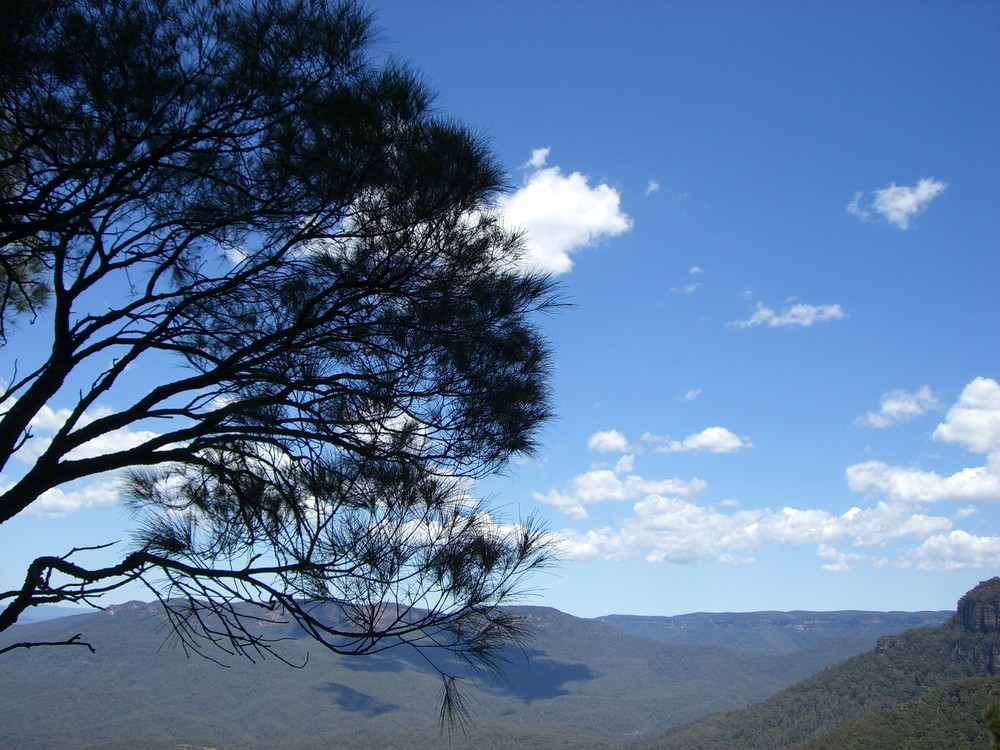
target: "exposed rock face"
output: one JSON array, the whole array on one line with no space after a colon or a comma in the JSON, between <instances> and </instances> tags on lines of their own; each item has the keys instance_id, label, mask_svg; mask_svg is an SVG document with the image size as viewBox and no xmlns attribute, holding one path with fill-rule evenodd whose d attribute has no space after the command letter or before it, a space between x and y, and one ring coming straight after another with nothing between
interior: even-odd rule
<instances>
[{"instance_id":1,"label":"exposed rock face","mask_svg":"<svg viewBox=\"0 0 1000 750\"><path fill-rule=\"evenodd\" d=\"M966 594L959 600L956 613L952 621L953 625L971 633L1000 633L1000 576L982 582Z\"/></svg>"},{"instance_id":2,"label":"exposed rock face","mask_svg":"<svg viewBox=\"0 0 1000 750\"><path fill-rule=\"evenodd\" d=\"M959 599L956 612L951 621L951 626L967 635L952 643L952 658L965 661L970 661L980 664L986 674L995 675L1000 674L1000 577L994 577L979 584Z\"/></svg>"}]
</instances>

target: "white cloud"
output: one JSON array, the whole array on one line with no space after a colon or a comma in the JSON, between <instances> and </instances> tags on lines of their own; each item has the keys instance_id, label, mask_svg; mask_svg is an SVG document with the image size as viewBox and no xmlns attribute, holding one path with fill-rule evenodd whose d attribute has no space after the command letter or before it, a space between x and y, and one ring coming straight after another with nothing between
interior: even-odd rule
<instances>
[{"instance_id":1,"label":"white cloud","mask_svg":"<svg viewBox=\"0 0 1000 750\"><path fill-rule=\"evenodd\" d=\"M919 547L908 552L896 565L900 567L927 570L983 569L994 570L1000 567L1000 537L980 537L961 530L954 530L947 534L934 535L925 540Z\"/></svg>"},{"instance_id":2,"label":"white cloud","mask_svg":"<svg viewBox=\"0 0 1000 750\"><path fill-rule=\"evenodd\" d=\"M539 148L532 150L529 160L521 167L537 169L544 167L551 149L547 147L543 148Z\"/></svg>"},{"instance_id":3,"label":"white cloud","mask_svg":"<svg viewBox=\"0 0 1000 750\"><path fill-rule=\"evenodd\" d=\"M594 469L573 478L565 491L551 490L547 493L534 492L533 496L536 501L553 506L562 513L578 520L584 520L589 516L586 507L607 502L619 502L635 500L645 495L662 493L679 496L690 496L703 490L708 484L697 478L687 481L677 478L662 480L647 480L631 473L633 461L618 462L616 469Z\"/></svg>"},{"instance_id":4,"label":"white cloud","mask_svg":"<svg viewBox=\"0 0 1000 750\"><path fill-rule=\"evenodd\" d=\"M862 554L840 552L830 545L822 544L817 547L817 555L822 562L821 567L824 570L830 572L843 572L852 569L856 563L867 560L867 556Z\"/></svg>"},{"instance_id":5,"label":"white cloud","mask_svg":"<svg viewBox=\"0 0 1000 750\"><path fill-rule=\"evenodd\" d=\"M992 454L1000 453L1000 383L991 378L977 377L964 388L957 403L949 410L944 421L935 429L934 438L946 442L957 443L974 452Z\"/></svg>"},{"instance_id":6,"label":"white cloud","mask_svg":"<svg viewBox=\"0 0 1000 750\"><path fill-rule=\"evenodd\" d=\"M878 412L869 412L862 418L858 420L862 424L881 429L891 425L909 421L940 405L938 399L926 385L913 392L897 389L891 390L883 394L880 401L880 408Z\"/></svg>"},{"instance_id":7,"label":"white cloud","mask_svg":"<svg viewBox=\"0 0 1000 750\"><path fill-rule=\"evenodd\" d=\"M530 170L522 187L498 200L498 207L509 225L524 230L528 254L524 261L526 266L557 274L569 272L573 265L571 255L582 248L594 245L603 238L616 236L630 230L633 220L620 209L621 197L618 191L604 183L591 187L586 177L578 172L565 175L558 166L545 167L549 149L535 149L526 165Z\"/></svg>"},{"instance_id":8,"label":"white cloud","mask_svg":"<svg viewBox=\"0 0 1000 750\"><path fill-rule=\"evenodd\" d=\"M928 503L946 500L967 501L983 501L1000 500L1000 384L991 378L977 377L964 388L957 402L948 412L943 422L937 426L933 434L934 439L959 444L971 451L988 455L986 465L962 469L948 476L914 467L894 466L875 460L849 466L846 471L848 486L858 492L877 491L892 499L904 502Z\"/></svg>"},{"instance_id":9,"label":"white cloud","mask_svg":"<svg viewBox=\"0 0 1000 750\"><path fill-rule=\"evenodd\" d=\"M32 435L14 455L19 461L30 464L35 462L48 447L55 433L62 428L66 421L71 415L71 410L65 408L54 410L47 405L42 407L28 424ZM155 432L143 430L132 430L128 428L120 428L90 440L67 454L66 458L70 460L90 458L124 450L140 445L158 436ZM98 419L113 414L112 410L106 407L95 407L82 415L77 422L78 428L88 425Z\"/></svg>"},{"instance_id":10,"label":"white cloud","mask_svg":"<svg viewBox=\"0 0 1000 750\"><path fill-rule=\"evenodd\" d=\"M676 287L672 287L669 291L673 293L690 294L698 290L702 285L700 282L698 283L692 283L684 286Z\"/></svg>"},{"instance_id":11,"label":"white cloud","mask_svg":"<svg viewBox=\"0 0 1000 750\"><path fill-rule=\"evenodd\" d=\"M647 480L635 471L635 457L630 454L613 469L595 468L574 478L564 490L534 496L577 521L588 519L588 509L606 501L632 502L632 513L615 524L586 529L568 528L556 534L564 558L620 560L641 558L651 562L749 564L760 551L771 548L815 545L819 567L828 572L846 571L861 565L942 570L968 568L988 570L1000 567L1000 537L980 536L956 526L977 514L973 501L1000 500L1000 429L1000 385L990 378L976 378L966 386L933 437L952 442L992 457L989 465L962 469L950 475L873 460L849 466L844 473L849 490L877 495L867 504L838 513L816 507L745 508L731 498L709 506L698 500L708 484L702 479ZM710 428L679 442L645 433L642 441L660 444L659 451L736 449L751 444L723 428ZM890 391L883 399L882 415L888 420L903 420L913 410L890 405L909 401ZM927 511L928 504L948 500L962 502L948 516ZM913 393L920 408L929 406L932 396L922 388Z\"/></svg>"},{"instance_id":12,"label":"white cloud","mask_svg":"<svg viewBox=\"0 0 1000 750\"><path fill-rule=\"evenodd\" d=\"M23 515L47 518L59 518L81 509L115 505L119 499L119 489L117 479L99 479L88 483L79 483L69 488L56 488L48 490L23 511Z\"/></svg>"},{"instance_id":13,"label":"white cloud","mask_svg":"<svg viewBox=\"0 0 1000 750\"><path fill-rule=\"evenodd\" d=\"M26 515L51 518L62 517L77 510L117 504L119 497L118 480L106 475L47 490L22 512ZM70 408L53 409L45 404L29 422L31 436L14 455L20 463L33 464L48 448L55 433L63 427L72 414ZM90 440L66 454L68 460L86 459L130 449L159 436L157 432L119 428ZM109 407L98 406L84 412L77 420L76 427L81 428L114 413ZM0 483L0 491L11 484L5 477ZM12 400L8 399L0 413L8 408Z\"/></svg>"},{"instance_id":14,"label":"white cloud","mask_svg":"<svg viewBox=\"0 0 1000 750\"><path fill-rule=\"evenodd\" d=\"M896 501L926 503L948 500L967 501L1000 500L1000 478L985 467L976 467L963 469L949 476L943 476L935 472L909 467L895 466L873 460L849 466L845 472L848 485L851 490L858 492L876 491Z\"/></svg>"},{"instance_id":15,"label":"white cloud","mask_svg":"<svg viewBox=\"0 0 1000 750\"><path fill-rule=\"evenodd\" d=\"M621 456L615 465L614 470L617 475L633 473L634 469L635 459L634 455L629 454Z\"/></svg>"},{"instance_id":16,"label":"white cloud","mask_svg":"<svg viewBox=\"0 0 1000 750\"><path fill-rule=\"evenodd\" d=\"M931 178L920 179L915 186L898 186L894 183L884 188L873 190L873 196L869 202L865 201L863 192L857 192L847 207L847 212L863 220L869 220L873 211L879 214L890 223L904 230L909 228L911 219L926 208L932 200L946 189L948 184Z\"/></svg>"},{"instance_id":17,"label":"white cloud","mask_svg":"<svg viewBox=\"0 0 1000 750\"><path fill-rule=\"evenodd\" d=\"M856 216L864 221L868 220L870 217L870 212L861 206L861 202L863 198L863 192L855 192L854 198L849 203L847 207L847 212L852 215Z\"/></svg>"},{"instance_id":18,"label":"white cloud","mask_svg":"<svg viewBox=\"0 0 1000 750\"><path fill-rule=\"evenodd\" d=\"M684 401L691 401L695 399L702 394L702 388L695 388L688 391L684 394Z\"/></svg>"},{"instance_id":19,"label":"white cloud","mask_svg":"<svg viewBox=\"0 0 1000 750\"><path fill-rule=\"evenodd\" d=\"M796 304L786 308L778 313L762 304L758 303L750 319L730 322L726 325L741 328L747 328L762 325L766 325L771 327L796 326L808 327L817 322L840 319L848 317L839 304L817 306L805 304Z\"/></svg>"},{"instance_id":20,"label":"white cloud","mask_svg":"<svg viewBox=\"0 0 1000 750\"><path fill-rule=\"evenodd\" d=\"M691 294L696 291L702 286L701 282L693 282L686 285L673 287L669 290L673 293ZM698 266L693 266L689 271L689 275L696 276L704 273L703 269Z\"/></svg>"},{"instance_id":21,"label":"white cloud","mask_svg":"<svg viewBox=\"0 0 1000 750\"><path fill-rule=\"evenodd\" d=\"M716 426L707 428L698 433L687 436L681 441L671 441L666 445L657 446L656 451L661 453L672 452L699 452L722 453L734 452L744 448L752 447L752 444L748 438L741 438L726 428Z\"/></svg>"},{"instance_id":22,"label":"white cloud","mask_svg":"<svg viewBox=\"0 0 1000 750\"><path fill-rule=\"evenodd\" d=\"M657 181L653 180L649 180L646 190L646 195L656 192L660 190L660 185Z\"/></svg>"},{"instance_id":23,"label":"white cloud","mask_svg":"<svg viewBox=\"0 0 1000 750\"><path fill-rule=\"evenodd\" d=\"M840 515L817 509L737 510L730 512L697 504L693 500L651 493L633 505L634 514L617 529L603 527L582 532L571 530L559 532L562 554L571 559L602 559L619 560L640 557L652 562L692 563L697 562L743 563L752 561L754 553L767 547L817 545L825 569L838 570L867 557L860 553L831 553L833 543L841 543L859 547L881 546L906 537L924 537L949 531L953 525L950 519L915 513L905 505L881 502L869 509L853 508Z\"/></svg>"},{"instance_id":24,"label":"white cloud","mask_svg":"<svg viewBox=\"0 0 1000 750\"><path fill-rule=\"evenodd\" d=\"M588 440L588 449L601 453L614 452L626 452L629 448L629 444L625 436L620 432L616 430L609 430L596 432Z\"/></svg>"}]
</instances>

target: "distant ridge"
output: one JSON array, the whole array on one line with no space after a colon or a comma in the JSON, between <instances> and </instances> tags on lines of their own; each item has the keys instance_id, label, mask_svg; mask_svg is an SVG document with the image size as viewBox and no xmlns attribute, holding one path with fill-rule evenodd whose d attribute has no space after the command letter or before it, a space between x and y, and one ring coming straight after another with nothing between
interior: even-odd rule
<instances>
[{"instance_id":1,"label":"distant ridge","mask_svg":"<svg viewBox=\"0 0 1000 750\"><path fill-rule=\"evenodd\" d=\"M28 608L18 619L19 624L27 624L40 622L65 617L82 614L90 614L96 611L89 608L83 607L72 607L48 605L41 605Z\"/></svg>"},{"instance_id":2,"label":"distant ridge","mask_svg":"<svg viewBox=\"0 0 1000 750\"><path fill-rule=\"evenodd\" d=\"M2 636L8 640L60 640L79 632L97 647L97 653L63 647L11 652L0 659L0 749L17 750L68 748L175 750L179 746L252 749L367 748L382 750L449 745L454 750L489 747L493 750L606 748L612 750L634 749L638 741L711 712L746 706L830 665L876 646L877 636L850 637L850 621L863 628L866 617L885 621L879 632L901 632L912 614L870 613L844 619L826 613L748 614L743 626L737 618L724 627L710 626L699 644L680 644L626 634L604 619L580 619L547 607L516 607L538 634L526 653L513 650L506 681L473 683L473 726L447 740L438 734L435 709L441 682L422 659L403 649L365 657L335 657L301 636L291 624L267 623L276 635L287 636L281 654L307 667L297 670L268 659L255 665L239 660L228 660L228 669L184 654L172 638L157 605L133 601L102 611L16 626ZM762 645L753 631L778 618L782 624L768 632L819 636L822 622L842 629L841 634L807 643L780 639ZM701 627L698 616L687 620L686 634ZM937 622L943 622L953 613L937 613ZM734 637L741 626L748 632Z\"/></svg>"},{"instance_id":3,"label":"distant ridge","mask_svg":"<svg viewBox=\"0 0 1000 750\"><path fill-rule=\"evenodd\" d=\"M948 748L991 750L990 737L982 714L988 703L1000 699L1000 613L1000 577L984 581L961 598L954 614L943 625L916 629L881 638L875 650L848 659L794 685L760 703L741 710L713 714L672 730L642 746L651 750L714 750L739 747L743 750L845 750L850 747L871 750L941 750Z\"/></svg>"},{"instance_id":4,"label":"distant ridge","mask_svg":"<svg viewBox=\"0 0 1000 750\"><path fill-rule=\"evenodd\" d=\"M857 641L859 651L865 650L881 636L914 628L941 625L954 614L948 611L884 612L845 610L824 612L800 611L766 611L743 613L694 613L669 617L622 615L611 615L597 618L611 624L623 633L679 645L723 645L753 652L788 654L835 639Z\"/></svg>"}]
</instances>

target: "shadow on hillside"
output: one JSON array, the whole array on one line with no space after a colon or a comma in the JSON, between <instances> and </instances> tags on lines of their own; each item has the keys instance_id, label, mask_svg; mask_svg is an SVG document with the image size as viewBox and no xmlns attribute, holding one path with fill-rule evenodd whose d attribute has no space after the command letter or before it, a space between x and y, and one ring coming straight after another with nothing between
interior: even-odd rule
<instances>
[{"instance_id":1,"label":"shadow on hillside","mask_svg":"<svg viewBox=\"0 0 1000 750\"><path fill-rule=\"evenodd\" d=\"M399 706L388 703L381 703L371 696L357 691L345 685L333 682L329 682L316 686L315 689L324 692L331 693L335 705L347 711L360 713L369 718L375 717L396 710Z\"/></svg>"},{"instance_id":2,"label":"shadow on hillside","mask_svg":"<svg viewBox=\"0 0 1000 750\"><path fill-rule=\"evenodd\" d=\"M494 692L515 697L527 703L540 699L546 699L568 694L567 683L594 679L600 676L585 664L560 662L554 659L536 655L531 657L530 661L510 665L504 677L491 681L490 689Z\"/></svg>"},{"instance_id":3,"label":"shadow on hillside","mask_svg":"<svg viewBox=\"0 0 1000 750\"><path fill-rule=\"evenodd\" d=\"M478 673L446 654L419 653L402 647L389 652L361 657L344 657L337 663L351 671L371 673L399 673L410 669L427 674L434 674L433 664L441 673L481 680L485 689L495 694L517 698L526 704L537 700L557 697L568 693L568 683L596 679L599 675L586 664L561 661L547 656L543 652L533 651L529 655L512 649L505 654L507 661L503 674L491 677ZM345 690L349 689L336 683L327 684ZM341 705L352 710L361 710L353 706Z\"/></svg>"}]
</instances>

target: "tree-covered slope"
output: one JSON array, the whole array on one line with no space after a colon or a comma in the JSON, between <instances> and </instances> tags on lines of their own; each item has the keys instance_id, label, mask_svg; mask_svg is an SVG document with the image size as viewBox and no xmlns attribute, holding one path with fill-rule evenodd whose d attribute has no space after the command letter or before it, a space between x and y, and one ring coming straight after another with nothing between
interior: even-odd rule
<instances>
[{"instance_id":1,"label":"tree-covered slope","mask_svg":"<svg viewBox=\"0 0 1000 750\"><path fill-rule=\"evenodd\" d=\"M1000 677L979 677L952 681L919 697L868 718L846 724L819 737L796 746L795 750L991 750L990 734L983 716L984 707L1000 699Z\"/></svg>"},{"instance_id":2,"label":"tree-covered slope","mask_svg":"<svg viewBox=\"0 0 1000 750\"><path fill-rule=\"evenodd\" d=\"M935 690L947 692L949 683L969 678L994 676L1000 663L1000 579L993 579L980 585L960 600L957 613L943 626L919 629L881 639L875 651L853 657L791 687L761 703L741 710L714 714L668 732L648 745L659 750L720 750L729 748L779 750L822 737L832 730L881 715L891 726L893 714L886 714L909 702L928 698ZM875 748L900 746L868 744L857 747ZM977 704L970 709L981 714L985 706ZM854 746L827 744L825 749Z\"/></svg>"}]
</instances>

